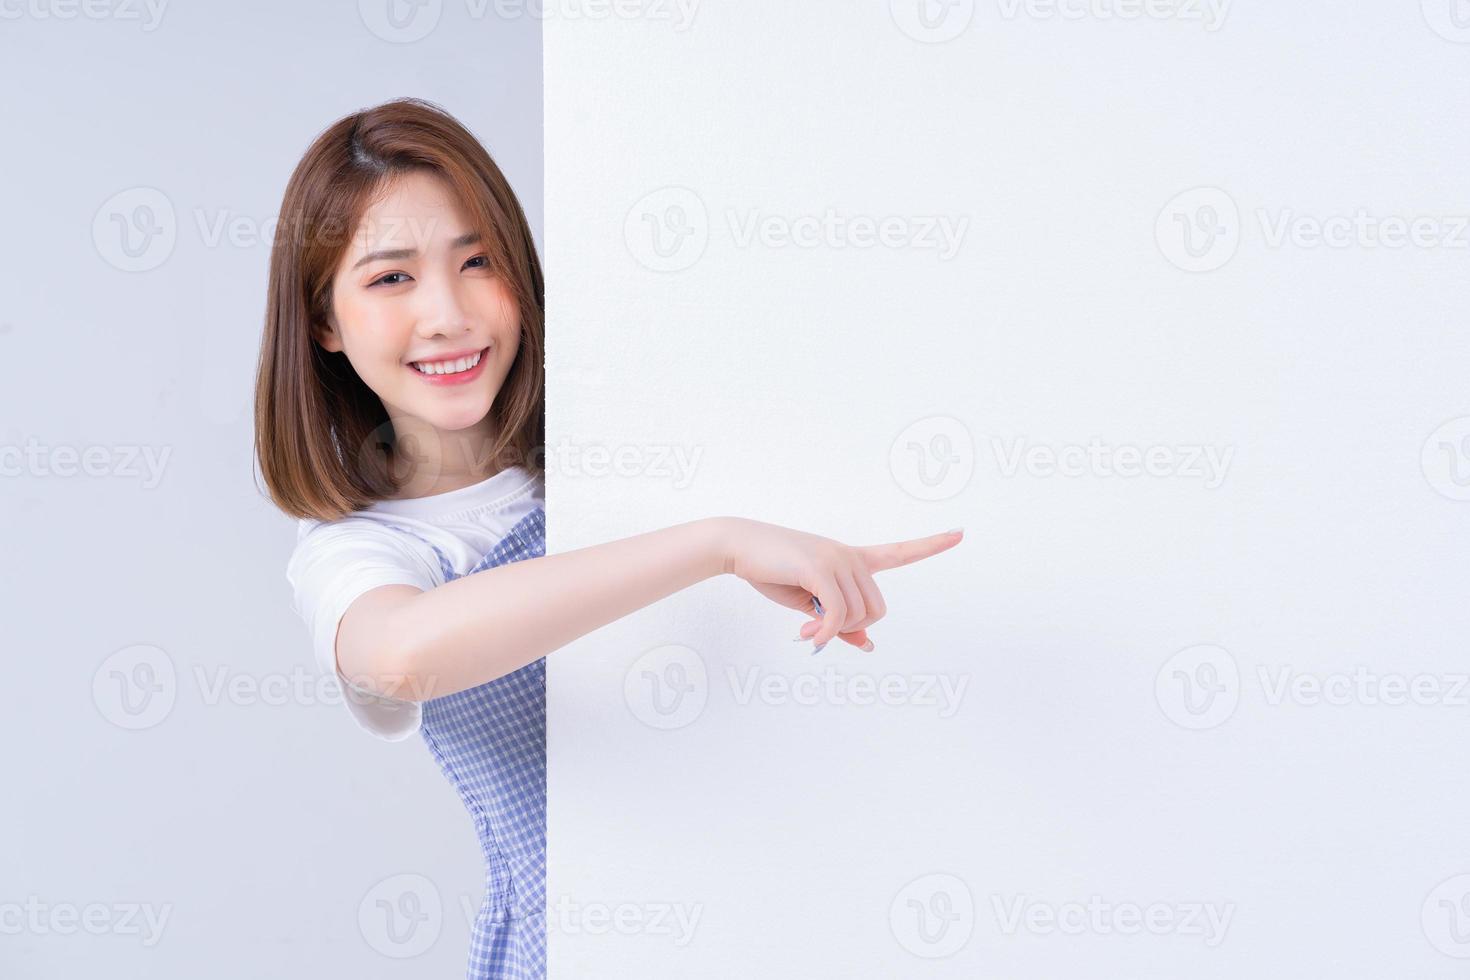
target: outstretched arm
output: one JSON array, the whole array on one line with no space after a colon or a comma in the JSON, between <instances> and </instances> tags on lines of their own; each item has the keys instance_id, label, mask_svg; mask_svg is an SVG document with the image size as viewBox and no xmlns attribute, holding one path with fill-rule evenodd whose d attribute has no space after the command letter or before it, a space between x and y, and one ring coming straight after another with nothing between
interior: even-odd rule
<instances>
[{"instance_id":1,"label":"outstretched arm","mask_svg":"<svg viewBox=\"0 0 1470 980\"><path fill-rule=\"evenodd\" d=\"M704 518L597 545L495 566L425 591L406 585L386 585L365 592L346 609L336 637L337 662L343 676L390 697L421 701L474 687L516 670L598 628L724 571L723 518Z\"/></svg>"},{"instance_id":2,"label":"outstretched arm","mask_svg":"<svg viewBox=\"0 0 1470 980\"><path fill-rule=\"evenodd\" d=\"M514 671L592 631L700 581L721 574L736 574L771 600L816 618L802 630L819 648L836 636L868 650L866 627L886 615L886 607L872 574L921 560L955 546L963 535L956 531L906 541L858 547L808 533L743 518L719 517L696 520L577 550L499 565L425 591L406 585L386 585L365 592L348 607L336 636L336 654L341 674L360 685L392 697L421 701L474 687ZM822 612L815 614L811 596L819 597Z\"/></svg>"}]
</instances>

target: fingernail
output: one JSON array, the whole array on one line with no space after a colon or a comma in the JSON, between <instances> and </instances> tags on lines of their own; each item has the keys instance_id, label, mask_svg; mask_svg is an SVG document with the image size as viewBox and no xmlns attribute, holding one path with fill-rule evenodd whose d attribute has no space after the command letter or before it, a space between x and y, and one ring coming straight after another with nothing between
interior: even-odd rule
<instances>
[{"instance_id":1,"label":"fingernail","mask_svg":"<svg viewBox=\"0 0 1470 980\"><path fill-rule=\"evenodd\" d=\"M957 527L944 533L951 534L963 534L964 528L962 527Z\"/></svg>"},{"instance_id":2,"label":"fingernail","mask_svg":"<svg viewBox=\"0 0 1470 980\"><path fill-rule=\"evenodd\" d=\"M798 634L794 639L795 642L801 642L809 639L808 637Z\"/></svg>"},{"instance_id":3,"label":"fingernail","mask_svg":"<svg viewBox=\"0 0 1470 980\"><path fill-rule=\"evenodd\" d=\"M860 646L859 649L864 652L871 652L876 648L872 640L868 639L865 643Z\"/></svg>"},{"instance_id":4,"label":"fingernail","mask_svg":"<svg viewBox=\"0 0 1470 980\"><path fill-rule=\"evenodd\" d=\"M812 652L814 654L819 653L824 649L827 644L826 642L815 646Z\"/></svg>"}]
</instances>

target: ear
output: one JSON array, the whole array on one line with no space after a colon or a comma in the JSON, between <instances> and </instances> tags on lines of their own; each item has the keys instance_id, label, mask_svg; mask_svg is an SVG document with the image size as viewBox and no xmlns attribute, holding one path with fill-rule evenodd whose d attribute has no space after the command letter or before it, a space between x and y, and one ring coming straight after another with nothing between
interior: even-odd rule
<instances>
[{"instance_id":1,"label":"ear","mask_svg":"<svg viewBox=\"0 0 1470 980\"><path fill-rule=\"evenodd\" d=\"M317 343L325 350L331 352L341 352L343 348L340 332L337 328L334 317L329 315L326 321L313 321L312 334Z\"/></svg>"}]
</instances>

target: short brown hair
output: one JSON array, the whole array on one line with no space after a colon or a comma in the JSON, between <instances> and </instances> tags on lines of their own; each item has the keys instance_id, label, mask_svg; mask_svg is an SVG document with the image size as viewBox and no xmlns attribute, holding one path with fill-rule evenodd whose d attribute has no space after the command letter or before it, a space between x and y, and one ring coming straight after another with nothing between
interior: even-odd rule
<instances>
[{"instance_id":1,"label":"short brown hair","mask_svg":"<svg viewBox=\"0 0 1470 980\"><path fill-rule=\"evenodd\" d=\"M536 458L544 448L544 284L534 242L519 202L492 157L464 126L435 104L404 97L346 116L320 133L289 178L279 215L270 260L266 314L255 388L255 453L271 500L291 517L333 520L395 492L393 428L382 402L354 371L343 352L328 352L314 340L313 327L328 320L333 274L370 202L393 178L412 171L431 171L447 181L479 231L493 269L498 269L516 297L521 317L518 354L490 410L497 434L491 457L541 472L545 464Z\"/></svg>"}]
</instances>

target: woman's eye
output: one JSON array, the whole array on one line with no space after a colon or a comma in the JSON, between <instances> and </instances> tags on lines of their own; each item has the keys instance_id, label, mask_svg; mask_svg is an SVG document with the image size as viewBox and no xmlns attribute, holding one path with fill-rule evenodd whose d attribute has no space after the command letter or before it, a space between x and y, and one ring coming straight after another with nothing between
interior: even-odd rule
<instances>
[{"instance_id":1,"label":"woman's eye","mask_svg":"<svg viewBox=\"0 0 1470 980\"><path fill-rule=\"evenodd\" d=\"M381 285L396 285L403 281L407 281L409 277L405 273L395 272L386 274L373 282L369 283L369 288ZM479 255L467 260L466 266L474 268L487 268L489 260L487 255Z\"/></svg>"}]
</instances>

